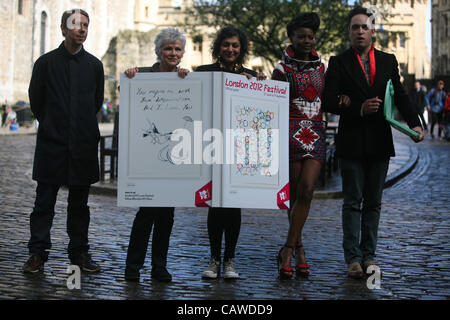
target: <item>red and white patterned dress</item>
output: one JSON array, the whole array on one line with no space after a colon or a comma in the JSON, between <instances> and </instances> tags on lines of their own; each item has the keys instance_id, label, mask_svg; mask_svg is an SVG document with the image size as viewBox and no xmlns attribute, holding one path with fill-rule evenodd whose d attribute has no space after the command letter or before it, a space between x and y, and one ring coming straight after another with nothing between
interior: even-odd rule
<instances>
[{"instance_id":1,"label":"red and white patterned dress","mask_svg":"<svg viewBox=\"0 0 450 320\"><path fill-rule=\"evenodd\" d=\"M312 57L316 59L309 61L302 61L294 59L294 50L290 45L283 54L282 61L275 68L272 78L276 80L282 80L290 83L290 100L289 123L289 161L298 161L309 158L324 162L325 158L326 148L325 136L326 122L322 120L322 116L321 99L324 86L324 82L325 66L316 52L312 51Z\"/></svg>"}]
</instances>

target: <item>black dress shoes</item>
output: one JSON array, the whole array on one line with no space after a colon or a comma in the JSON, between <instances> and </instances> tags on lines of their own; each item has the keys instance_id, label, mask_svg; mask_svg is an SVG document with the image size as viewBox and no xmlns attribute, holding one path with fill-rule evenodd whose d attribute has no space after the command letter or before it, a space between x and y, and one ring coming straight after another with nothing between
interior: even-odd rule
<instances>
[{"instance_id":1,"label":"black dress shoes","mask_svg":"<svg viewBox=\"0 0 450 320\"><path fill-rule=\"evenodd\" d=\"M101 267L94 261L92 259L90 254L86 252L84 252L71 259L71 263L74 265L78 265L82 271L88 272L91 273L96 273L101 271Z\"/></svg>"},{"instance_id":2,"label":"black dress shoes","mask_svg":"<svg viewBox=\"0 0 450 320\"><path fill-rule=\"evenodd\" d=\"M44 261L40 255L38 254L32 254L24 265L23 268L23 272L31 274L37 273L44 270Z\"/></svg>"},{"instance_id":3,"label":"black dress shoes","mask_svg":"<svg viewBox=\"0 0 450 320\"><path fill-rule=\"evenodd\" d=\"M170 282L172 281L172 277L170 273L168 272L166 268L153 268L151 272L151 275L152 279L155 279L161 282Z\"/></svg>"},{"instance_id":4,"label":"black dress shoes","mask_svg":"<svg viewBox=\"0 0 450 320\"><path fill-rule=\"evenodd\" d=\"M126 281L139 282L140 277L140 273L139 270L134 269L127 266L125 270L125 279Z\"/></svg>"}]
</instances>

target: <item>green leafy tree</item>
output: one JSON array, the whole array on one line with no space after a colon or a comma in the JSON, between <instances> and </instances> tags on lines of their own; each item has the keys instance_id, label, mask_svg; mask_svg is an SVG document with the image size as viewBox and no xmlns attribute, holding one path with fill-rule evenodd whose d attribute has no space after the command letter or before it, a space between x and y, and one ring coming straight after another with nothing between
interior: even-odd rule
<instances>
[{"instance_id":1,"label":"green leafy tree","mask_svg":"<svg viewBox=\"0 0 450 320\"><path fill-rule=\"evenodd\" d=\"M207 26L217 30L226 25L232 25L240 28L246 32L252 44L252 55L262 57L272 66L278 63L282 52L289 43L286 31L286 26L288 22L301 13L306 12L316 12L321 20L321 25L316 35L315 49L322 54L327 54L340 52L346 47L348 36L347 23L346 19L349 9L349 1L329 0L312 0L308 1L302 0L194 0L194 5L187 10L186 26L193 35L199 32L199 26Z\"/></svg>"}]
</instances>

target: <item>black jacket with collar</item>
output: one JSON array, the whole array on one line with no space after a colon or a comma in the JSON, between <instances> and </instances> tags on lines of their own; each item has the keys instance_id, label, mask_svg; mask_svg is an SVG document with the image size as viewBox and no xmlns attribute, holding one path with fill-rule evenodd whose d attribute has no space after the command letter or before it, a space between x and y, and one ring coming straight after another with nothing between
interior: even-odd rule
<instances>
[{"instance_id":1,"label":"black jacket with collar","mask_svg":"<svg viewBox=\"0 0 450 320\"><path fill-rule=\"evenodd\" d=\"M29 89L29 94L31 109L39 123L33 168L33 180L58 185L89 185L99 180L98 147L100 136L96 114L102 106L104 95L104 77L103 66L100 60L87 52L83 48L75 55L70 54L66 49L63 42L58 48L40 57L34 64Z\"/></svg>"},{"instance_id":2,"label":"black jacket with collar","mask_svg":"<svg viewBox=\"0 0 450 320\"><path fill-rule=\"evenodd\" d=\"M338 56L331 57L325 79L325 86L323 94L323 107L324 111L340 115L338 133L336 138L337 156L346 159L371 159L376 158L381 159L395 156L391 127L384 117L384 100L386 85L390 78L393 82L395 94L394 98L395 104L410 128L420 126L420 122L416 112L411 105L409 99L400 82L397 60L394 55L375 50L376 74L373 86L368 85L365 76L354 51L350 48ZM364 101L376 97L383 100L378 111L373 114L361 116L361 108ZM339 108L338 103L340 95L347 95L351 101L351 106Z\"/></svg>"}]
</instances>

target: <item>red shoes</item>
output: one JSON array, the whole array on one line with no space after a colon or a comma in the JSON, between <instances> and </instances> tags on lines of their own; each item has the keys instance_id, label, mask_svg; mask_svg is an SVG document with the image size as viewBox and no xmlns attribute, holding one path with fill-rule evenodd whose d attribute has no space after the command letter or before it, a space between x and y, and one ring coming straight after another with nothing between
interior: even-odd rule
<instances>
[{"instance_id":1,"label":"red shoes","mask_svg":"<svg viewBox=\"0 0 450 320\"><path fill-rule=\"evenodd\" d=\"M300 261L301 252L303 255L303 257L305 257L305 253L302 245L297 245L295 248L295 256L296 264L295 268L297 276L305 277L309 276L310 272L310 267L309 265L305 263L301 264Z\"/></svg>"},{"instance_id":2,"label":"red shoes","mask_svg":"<svg viewBox=\"0 0 450 320\"><path fill-rule=\"evenodd\" d=\"M279 251L277 259L278 266L279 278L281 280L291 279L293 276L293 271L292 267L288 266L286 267L282 267L283 261L281 254L282 250L287 248L294 249L294 247L286 245L284 245Z\"/></svg>"}]
</instances>

